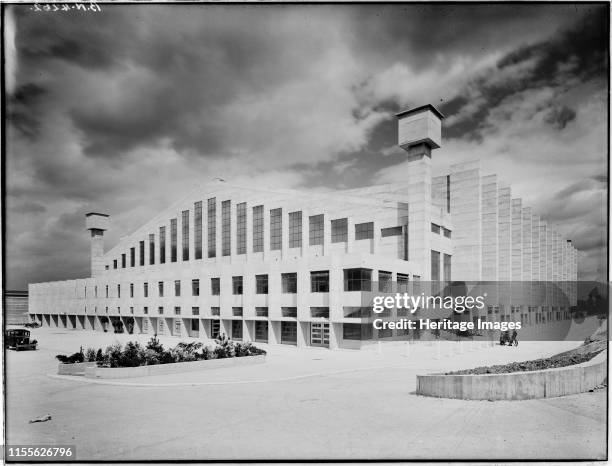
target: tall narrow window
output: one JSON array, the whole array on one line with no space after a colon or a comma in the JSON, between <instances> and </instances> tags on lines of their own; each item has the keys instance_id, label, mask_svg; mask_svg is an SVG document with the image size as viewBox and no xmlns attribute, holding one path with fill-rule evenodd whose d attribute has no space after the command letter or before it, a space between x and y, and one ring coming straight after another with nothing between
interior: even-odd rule
<instances>
[{"instance_id":1,"label":"tall narrow window","mask_svg":"<svg viewBox=\"0 0 612 466\"><path fill-rule=\"evenodd\" d=\"M392 292L392 272L384 271L378 271L378 292Z\"/></svg>"},{"instance_id":2,"label":"tall narrow window","mask_svg":"<svg viewBox=\"0 0 612 466\"><path fill-rule=\"evenodd\" d=\"M215 277L211 278L211 295L216 296L216 295L220 295L220 278L218 277Z\"/></svg>"},{"instance_id":3,"label":"tall narrow window","mask_svg":"<svg viewBox=\"0 0 612 466\"><path fill-rule=\"evenodd\" d=\"M134 296L134 284L132 283L130 283L130 297L133 298Z\"/></svg>"},{"instance_id":4,"label":"tall narrow window","mask_svg":"<svg viewBox=\"0 0 612 466\"><path fill-rule=\"evenodd\" d=\"M166 255L166 227L164 226L159 228L159 261L160 265L165 263Z\"/></svg>"},{"instance_id":5,"label":"tall narrow window","mask_svg":"<svg viewBox=\"0 0 612 466\"><path fill-rule=\"evenodd\" d=\"M270 250L278 250L282 249L282 208L278 208L270 210Z\"/></svg>"},{"instance_id":6,"label":"tall narrow window","mask_svg":"<svg viewBox=\"0 0 612 466\"><path fill-rule=\"evenodd\" d=\"M126 254L121 254L121 266L122 268L126 268Z\"/></svg>"},{"instance_id":7,"label":"tall narrow window","mask_svg":"<svg viewBox=\"0 0 612 466\"><path fill-rule=\"evenodd\" d=\"M222 226L222 256L229 256L231 253L231 200L227 200L221 202Z\"/></svg>"},{"instance_id":8,"label":"tall narrow window","mask_svg":"<svg viewBox=\"0 0 612 466\"><path fill-rule=\"evenodd\" d=\"M247 222L246 203L245 202L237 204L237 254L246 254L247 243L246 239L247 233Z\"/></svg>"},{"instance_id":9,"label":"tall narrow window","mask_svg":"<svg viewBox=\"0 0 612 466\"><path fill-rule=\"evenodd\" d=\"M174 284L175 290L175 296L179 297L181 294L181 281L179 280L175 280Z\"/></svg>"},{"instance_id":10,"label":"tall narrow window","mask_svg":"<svg viewBox=\"0 0 612 466\"><path fill-rule=\"evenodd\" d=\"M135 265L135 247L131 247L133 248L130 248L130 267L134 267Z\"/></svg>"},{"instance_id":11,"label":"tall narrow window","mask_svg":"<svg viewBox=\"0 0 612 466\"><path fill-rule=\"evenodd\" d=\"M143 285L143 293L144 297L148 297L148 284L146 281Z\"/></svg>"},{"instance_id":12,"label":"tall narrow window","mask_svg":"<svg viewBox=\"0 0 612 466\"><path fill-rule=\"evenodd\" d=\"M333 243L342 242L346 242L348 239L348 221L347 218L331 220L331 242Z\"/></svg>"},{"instance_id":13,"label":"tall narrow window","mask_svg":"<svg viewBox=\"0 0 612 466\"><path fill-rule=\"evenodd\" d=\"M163 297L164 295L164 283L165 282L162 281L158 282L158 295L159 297Z\"/></svg>"},{"instance_id":14,"label":"tall narrow window","mask_svg":"<svg viewBox=\"0 0 612 466\"><path fill-rule=\"evenodd\" d=\"M302 211L289 213L289 248L302 247Z\"/></svg>"},{"instance_id":15,"label":"tall narrow window","mask_svg":"<svg viewBox=\"0 0 612 466\"><path fill-rule=\"evenodd\" d=\"M119 283L117 286L117 297L120 298L121 296L121 287Z\"/></svg>"},{"instance_id":16,"label":"tall narrow window","mask_svg":"<svg viewBox=\"0 0 612 466\"><path fill-rule=\"evenodd\" d=\"M293 293L291 294L297 293L297 273L284 273L281 275L282 283L282 292L285 293Z\"/></svg>"},{"instance_id":17,"label":"tall narrow window","mask_svg":"<svg viewBox=\"0 0 612 466\"><path fill-rule=\"evenodd\" d=\"M115 260L117 259L113 260L113 269L117 269L117 260Z\"/></svg>"},{"instance_id":18,"label":"tall narrow window","mask_svg":"<svg viewBox=\"0 0 612 466\"><path fill-rule=\"evenodd\" d=\"M453 256L444 253L443 258L443 279L446 284L448 284L451 280L451 257Z\"/></svg>"},{"instance_id":19,"label":"tall narrow window","mask_svg":"<svg viewBox=\"0 0 612 466\"><path fill-rule=\"evenodd\" d=\"M171 262L176 262L177 260L177 219L171 219L170 224L170 236L171 236L170 240L171 244Z\"/></svg>"},{"instance_id":20,"label":"tall narrow window","mask_svg":"<svg viewBox=\"0 0 612 466\"><path fill-rule=\"evenodd\" d=\"M263 205L253 207L253 252L263 252L264 248L264 216Z\"/></svg>"},{"instance_id":21,"label":"tall narrow window","mask_svg":"<svg viewBox=\"0 0 612 466\"><path fill-rule=\"evenodd\" d=\"M207 209L208 231L207 229L208 237L208 257L212 258L216 257L216 198L210 198L207 202Z\"/></svg>"},{"instance_id":22,"label":"tall narrow window","mask_svg":"<svg viewBox=\"0 0 612 466\"><path fill-rule=\"evenodd\" d=\"M200 294L200 288L199 279L193 279L192 282L192 296L199 296Z\"/></svg>"},{"instance_id":23,"label":"tall narrow window","mask_svg":"<svg viewBox=\"0 0 612 466\"><path fill-rule=\"evenodd\" d=\"M202 259L202 200L194 203L194 249L195 259Z\"/></svg>"},{"instance_id":24,"label":"tall narrow window","mask_svg":"<svg viewBox=\"0 0 612 466\"><path fill-rule=\"evenodd\" d=\"M185 261L189 260L189 212L190 211L186 210L182 212L182 260Z\"/></svg>"},{"instance_id":25,"label":"tall narrow window","mask_svg":"<svg viewBox=\"0 0 612 466\"><path fill-rule=\"evenodd\" d=\"M145 241L140 241L139 244L139 264L140 266L144 266L145 264Z\"/></svg>"},{"instance_id":26,"label":"tall narrow window","mask_svg":"<svg viewBox=\"0 0 612 466\"><path fill-rule=\"evenodd\" d=\"M232 277L232 291L233 295L242 295L243 293L243 277L241 276L236 276Z\"/></svg>"},{"instance_id":27,"label":"tall narrow window","mask_svg":"<svg viewBox=\"0 0 612 466\"><path fill-rule=\"evenodd\" d=\"M440 253L437 251L431 250L431 272L432 290L432 294L436 294L439 290L440 274Z\"/></svg>"},{"instance_id":28,"label":"tall narrow window","mask_svg":"<svg viewBox=\"0 0 612 466\"><path fill-rule=\"evenodd\" d=\"M256 294L268 294L268 276L267 274L265 274L260 275L256 275Z\"/></svg>"},{"instance_id":29,"label":"tall narrow window","mask_svg":"<svg viewBox=\"0 0 612 466\"><path fill-rule=\"evenodd\" d=\"M323 213L319 215L311 216L309 218L309 245L324 245L324 218Z\"/></svg>"},{"instance_id":30,"label":"tall narrow window","mask_svg":"<svg viewBox=\"0 0 612 466\"><path fill-rule=\"evenodd\" d=\"M153 234L149 234L149 264L151 265L155 264L155 235Z\"/></svg>"}]
</instances>

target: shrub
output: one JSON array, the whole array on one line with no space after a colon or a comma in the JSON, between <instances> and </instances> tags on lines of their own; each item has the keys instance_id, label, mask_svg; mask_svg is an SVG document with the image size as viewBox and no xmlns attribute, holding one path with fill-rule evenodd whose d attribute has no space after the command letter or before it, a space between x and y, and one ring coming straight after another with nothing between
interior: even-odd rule
<instances>
[{"instance_id":1,"label":"shrub","mask_svg":"<svg viewBox=\"0 0 612 466\"><path fill-rule=\"evenodd\" d=\"M85 354L85 360L89 362L97 361L96 360L96 350L93 348L88 348Z\"/></svg>"},{"instance_id":2,"label":"shrub","mask_svg":"<svg viewBox=\"0 0 612 466\"><path fill-rule=\"evenodd\" d=\"M225 334L221 334L215 341L218 346L214 350L215 355L218 359L235 357L235 345L233 341L229 340Z\"/></svg>"},{"instance_id":3,"label":"shrub","mask_svg":"<svg viewBox=\"0 0 612 466\"><path fill-rule=\"evenodd\" d=\"M266 351L253 345L251 342L247 342L243 343L236 343L235 348L235 357L241 357L259 355L266 354Z\"/></svg>"},{"instance_id":4,"label":"shrub","mask_svg":"<svg viewBox=\"0 0 612 466\"><path fill-rule=\"evenodd\" d=\"M105 353L104 358L104 364L110 367L119 367L119 361L122 355L122 347L120 343L115 343L115 344L108 346Z\"/></svg>"},{"instance_id":5,"label":"shrub","mask_svg":"<svg viewBox=\"0 0 612 466\"><path fill-rule=\"evenodd\" d=\"M145 365L155 365L160 363L159 357L159 353L151 349L145 347L144 351L144 355Z\"/></svg>"},{"instance_id":6,"label":"shrub","mask_svg":"<svg viewBox=\"0 0 612 466\"><path fill-rule=\"evenodd\" d=\"M210 347L206 346L208 347L203 348L202 353L202 357L204 360L215 359L216 359L217 356L214 350L214 348Z\"/></svg>"},{"instance_id":7,"label":"shrub","mask_svg":"<svg viewBox=\"0 0 612 466\"><path fill-rule=\"evenodd\" d=\"M141 346L139 342L127 342L124 347L119 343L108 346L104 352L100 349L88 348L84 354L82 346L80 351L69 356L59 354L55 357L60 361L67 364L86 361L96 361L98 366L115 368L120 367L136 367L146 365L152 365L236 357L241 357L265 354L267 353L249 342L243 343L236 343L230 340L223 334L216 341L216 346L212 347L208 346L204 347L201 342L179 343L173 348L166 350L155 336L151 338L145 347Z\"/></svg>"},{"instance_id":8,"label":"shrub","mask_svg":"<svg viewBox=\"0 0 612 466\"><path fill-rule=\"evenodd\" d=\"M84 362L84 355L81 348L81 351L73 354L71 356L61 355L56 355L56 359L57 359L62 363L70 364L75 363L79 363Z\"/></svg>"},{"instance_id":9,"label":"shrub","mask_svg":"<svg viewBox=\"0 0 612 466\"><path fill-rule=\"evenodd\" d=\"M125 346L123 350L120 355L117 363L119 367L137 367L144 364L145 360L144 354L144 350L138 342L133 342L129 341Z\"/></svg>"},{"instance_id":10,"label":"shrub","mask_svg":"<svg viewBox=\"0 0 612 466\"><path fill-rule=\"evenodd\" d=\"M149 341L146 346L146 349L149 349L159 354L161 354L164 350L163 346L159 341L156 336L155 334Z\"/></svg>"}]
</instances>

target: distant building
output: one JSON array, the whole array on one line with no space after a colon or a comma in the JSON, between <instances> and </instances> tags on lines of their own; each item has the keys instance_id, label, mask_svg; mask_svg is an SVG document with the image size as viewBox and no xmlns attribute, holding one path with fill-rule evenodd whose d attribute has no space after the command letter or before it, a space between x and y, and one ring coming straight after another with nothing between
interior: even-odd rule
<instances>
[{"instance_id":1,"label":"distant building","mask_svg":"<svg viewBox=\"0 0 612 466\"><path fill-rule=\"evenodd\" d=\"M105 253L103 240L110 216L92 212L85 216L91 236L91 278L30 285L31 313L43 325L100 330L109 321L133 328L136 333L156 333L212 339L222 332L233 339L305 346L360 348L362 341L395 337L395 332L377 332L365 318L369 310L362 302L362 291L371 289L372 282L397 284L398 289L420 290L420 282L431 282L434 290L451 281L576 281L578 256L573 246L517 198L512 198L510 187L499 181L496 175L482 176L479 161L452 165L447 173L431 176L432 151L441 146L441 113L430 104L398 114L398 145L404 149L409 163L403 182L335 192L310 193L234 186L223 182L207 186L163 211ZM521 319L530 324L568 316L570 303L565 301L562 308L549 300L534 306L525 301L493 303L481 312L506 320Z\"/></svg>"},{"instance_id":2,"label":"distant building","mask_svg":"<svg viewBox=\"0 0 612 466\"><path fill-rule=\"evenodd\" d=\"M6 325L11 325L22 324L31 321L28 312L28 291L21 291L9 290L4 292L4 317Z\"/></svg>"}]
</instances>

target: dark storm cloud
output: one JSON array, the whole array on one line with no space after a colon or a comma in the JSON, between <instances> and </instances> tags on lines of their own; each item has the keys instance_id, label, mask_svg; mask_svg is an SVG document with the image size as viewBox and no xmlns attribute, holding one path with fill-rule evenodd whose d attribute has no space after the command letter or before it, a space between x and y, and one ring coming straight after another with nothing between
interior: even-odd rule
<instances>
[{"instance_id":1,"label":"dark storm cloud","mask_svg":"<svg viewBox=\"0 0 612 466\"><path fill-rule=\"evenodd\" d=\"M576 118L576 111L569 107L564 105L559 108L555 107L551 108L546 118L546 121L558 129L561 130L565 128L567 124Z\"/></svg>"},{"instance_id":2,"label":"dark storm cloud","mask_svg":"<svg viewBox=\"0 0 612 466\"><path fill-rule=\"evenodd\" d=\"M520 48L506 55L498 61L494 69L472 81L463 95L458 95L448 102L441 105L441 110L448 115L459 114L455 122L445 127L446 137L463 137L479 139L483 125L491 109L496 108L504 99L527 90L548 87L566 89L581 82L605 78L607 66L606 43L606 18L601 8L593 8L573 25L551 39ZM547 119L550 124L561 131L576 115L575 111L567 106L552 108ZM465 107L475 105L465 117L460 114Z\"/></svg>"},{"instance_id":3,"label":"dark storm cloud","mask_svg":"<svg viewBox=\"0 0 612 466\"><path fill-rule=\"evenodd\" d=\"M359 43L366 49L385 50L385 54L401 60L409 59L417 67L425 67L437 59L440 51L450 54L482 54L521 40L527 41L540 31L549 29L567 21L575 15L577 11L581 14L585 10L585 6L555 4L555 5L514 4L444 5L431 3L418 5L370 5L356 8L359 25Z\"/></svg>"},{"instance_id":4,"label":"dark storm cloud","mask_svg":"<svg viewBox=\"0 0 612 466\"><path fill-rule=\"evenodd\" d=\"M37 115L37 105L41 98L45 93L45 89L40 85L33 83L26 83L18 87L13 95L9 95L7 104L6 113L7 122L20 132L24 136L29 139L34 139L38 135L40 127L40 121Z\"/></svg>"},{"instance_id":5,"label":"dark storm cloud","mask_svg":"<svg viewBox=\"0 0 612 466\"><path fill-rule=\"evenodd\" d=\"M53 62L71 64L88 70L103 69L108 81L118 83L112 90L105 82L94 82L88 74L77 86L87 87L90 92L87 101L64 102L69 105L68 115L81 134L85 153L90 156L116 158L137 147L155 145L162 140L168 140L173 148L203 155L216 154L222 149L223 135L219 111L233 99L251 93L266 92L287 78L297 78L309 64L299 59L301 55L325 50L325 37L311 39L295 46L295 56L287 49L284 35L297 40L290 31L277 31L274 26L282 21L285 10L278 7L254 10L248 7L234 8L230 16L226 7L210 5L206 7L148 5L104 6L104 14L65 18L56 15L50 22L45 18L20 15L19 53L36 68L38 63Z\"/></svg>"}]
</instances>

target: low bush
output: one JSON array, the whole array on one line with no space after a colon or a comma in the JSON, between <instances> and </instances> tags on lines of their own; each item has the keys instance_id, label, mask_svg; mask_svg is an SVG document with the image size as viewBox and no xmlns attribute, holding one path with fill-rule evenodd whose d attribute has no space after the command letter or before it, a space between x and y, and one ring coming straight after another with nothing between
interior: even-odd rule
<instances>
[{"instance_id":1,"label":"low bush","mask_svg":"<svg viewBox=\"0 0 612 466\"><path fill-rule=\"evenodd\" d=\"M156 336L152 337L144 347L140 343L129 341L123 347L119 342L109 346L104 350L88 348L84 354L82 347L79 352L69 356L57 354L56 358L63 363L72 363L88 361L95 362L102 367L136 367L146 365L166 364L170 363L252 356L266 354L266 351L248 342L243 343L230 341L223 333L215 341L215 346L204 346L201 342L179 343L173 348L165 349Z\"/></svg>"}]
</instances>

